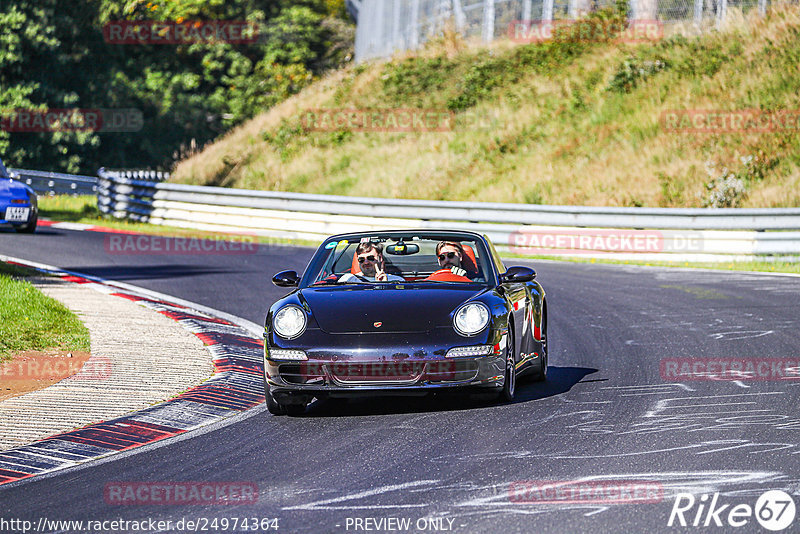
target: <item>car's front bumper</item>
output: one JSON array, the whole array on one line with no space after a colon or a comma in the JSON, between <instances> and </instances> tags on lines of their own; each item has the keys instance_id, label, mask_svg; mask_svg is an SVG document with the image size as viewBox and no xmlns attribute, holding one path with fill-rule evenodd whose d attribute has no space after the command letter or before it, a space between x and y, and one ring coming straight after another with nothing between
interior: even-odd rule
<instances>
[{"instance_id":1,"label":"car's front bumper","mask_svg":"<svg viewBox=\"0 0 800 534\"><path fill-rule=\"evenodd\" d=\"M265 345L265 377L271 393L276 396L291 393L337 397L386 394L391 395L416 395L439 390L462 388L485 390L496 390L502 387L505 374L505 352L504 337L500 334L489 333L480 339L452 338L433 343L429 336L387 336L384 343L375 343L371 346L342 346L323 349L305 349L308 361L278 361L270 358L270 350L276 348ZM446 352L455 346L487 345L495 346L491 353L485 356L445 357Z\"/></svg>"}]
</instances>

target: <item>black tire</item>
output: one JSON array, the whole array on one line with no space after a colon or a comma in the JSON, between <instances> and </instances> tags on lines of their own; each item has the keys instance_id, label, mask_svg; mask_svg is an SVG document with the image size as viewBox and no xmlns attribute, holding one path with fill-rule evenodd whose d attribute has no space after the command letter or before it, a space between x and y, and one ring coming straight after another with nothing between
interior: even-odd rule
<instances>
[{"instance_id":1,"label":"black tire","mask_svg":"<svg viewBox=\"0 0 800 534\"><path fill-rule=\"evenodd\" d=\"M546 381L547 377L548 361L549 350L547 336L547 319L546 306L543 317L543 324L541 332L541 341L542 347L540 353L539 369L533 380L537 382L541 382Z\"/></svg>"},{"instance_id":2,"label":"black tire","mask_svg":"<svg viewBox=\"0 0 800 534\"><path fill-rule=\"evenodd\" d=\"M288 414L285 406L277 402L271 393L268 385L265 382L265 398L268 411L273 415L280 416Z\"/></svg>"},{"instance_id":3,"label":"black tire","mask_svg":"<svg viewBox=\"0 0 800 534\"><path fill-rule=\"evenodd\" d=\"M514 339L513 330L509 328L504 385L499 395L499 400L503 402L513 402L516 389L517 377L517 373L514 355Z\"/></svg>"},{"instance_id":4,"label":"black tire","mask_svg":"<svg viewBox=\"0 0 800 534\"><path fill-rule=\"evenodd\" d=\"M265 398L268 411L272 414L278 416L288 415L291 416L297 416L302 415L305 411L308 403L286 403L280 402L272 395L268 385L265 382Z\"/></svg>"},{"instance_id":5,"label":"black tire","mask_svg":"<svg viewBox=\"0 0 800 534\"><path fill-rule=\"evenodd\" d=\"M306 408L306 404L291 404L287 405L283 405L287 415L294 417L299 416L305 413Z\"/></svg>"},{"instance_id":6,"label":"black tire","mask_svg":"<svg viewBox=\"0 0 800 534\"><path fill-rule=\"evenodd\" d=\"M34 215L29 221L27 225L15 227L16 232L21 233L27 233L31 234L35 233L37 227L38 221L38 215Z\"/></svg>"}]
</instances>

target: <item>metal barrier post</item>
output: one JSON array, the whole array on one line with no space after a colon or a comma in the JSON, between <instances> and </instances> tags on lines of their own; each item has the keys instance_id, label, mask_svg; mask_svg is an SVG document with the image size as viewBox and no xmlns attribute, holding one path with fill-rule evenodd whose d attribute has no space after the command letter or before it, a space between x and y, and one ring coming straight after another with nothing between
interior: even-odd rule
<instances>
[{"instance_id":1,"label":"metal barrier post","mask_svg":"<svg viewBox=\"0 0 800 534\"><path fill-rule=\"evenodd\" d=\"M484 42L490 42L494 39L495 25L495 0L484 0L484 11L483 22L482 37Z\"/></svg>"}]
</instances>

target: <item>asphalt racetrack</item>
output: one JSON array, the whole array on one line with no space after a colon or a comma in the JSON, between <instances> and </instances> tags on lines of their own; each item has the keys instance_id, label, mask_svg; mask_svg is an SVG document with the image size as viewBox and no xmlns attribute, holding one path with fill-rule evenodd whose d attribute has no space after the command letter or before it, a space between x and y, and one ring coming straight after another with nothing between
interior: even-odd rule
<instances>
[{"instance_id":1,"label":"asphalt racetrack","mask_svg":"<svg viewBox=\"0 0 800 534\"><path fill-rule=\"evenodd\" d=\"M0 519L51 525L54 520L103 521L172 521L152 531L231 531L234 518L279 519L278 523L260 523L257 532L541 532L766 532L755 514L787 517L794 507L758 497L768 490L783 490L800 506L800 382L775 363L800 360L800 277L511 260L505 263L533 265L547 293L549 311L550 373L547 383L519 383L515 402L505 406L467 398L414 399L402 398L314 402L303 417L271 417L263 405L210 428L71 469L0 487ZM112 254L105 233L43 228L33 236L0 231L0 253L152 289L262 324L267 307L285 292L271 284L271 276L282 268L303 271L312 249L264 245L254 254ZM245 482L258 488L257 500L241 505L108 504L103 491L110 482ZM766 363L757 379L714 379L714 373L685 381L671 373L675 364L749 359ZM800 516L782 531L800 532ZM554 492L553 483L572 490ZM191 530L185 521L201 521ZM60 531L81 531L74 525Z\"/></svg>"}]
</instances>

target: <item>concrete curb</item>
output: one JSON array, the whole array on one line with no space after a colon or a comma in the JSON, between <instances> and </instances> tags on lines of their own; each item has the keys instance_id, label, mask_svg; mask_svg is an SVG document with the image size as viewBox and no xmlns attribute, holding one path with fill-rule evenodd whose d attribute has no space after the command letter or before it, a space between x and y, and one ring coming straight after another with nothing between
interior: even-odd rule
<instances>
[{"instance_id":1,"label":"concrete curb","mask_svg":"<svg viewBox=\"0 0 800 534\"><path fill-rule=\"evenodd\" d=\"M77 284L55 276L30 279L32 284L46 295L59 301L76 314L89 330L91 342L91 357L76 374L42 389L0 402L0 451L27 444L36 440L102 420L118 417L172 397L210 377L214 371L211 359L202 341L168 318L128 300L110 296L107 291L94 291L91 284ZM37 375L45 370L21 366L20 375ZM96 289L105 290L104 286L94 285Z\"/></svg>"},{"instance_id":2,"label":"concrete curb","mask_svg":"<svg viewBox=\"0 0 800 534\"><path fill-rule=\"evenodd\" d=\"M263 402L263 370L262 341L247 328L211 314L207 308L202 312L190 307L130 289L120 290L117 283L77 276L54 267L3 257L5 261L39 269L58 276L62 281L81 284L109 295L123 298L151 309L177 322L207 345L206 349L211 353L215 374L201 385L192 388L170 400L130 414L63 433L26 445L0 452L0 485L73 466L178 435L238 414Z\"/></svg>"}]
</instances>

